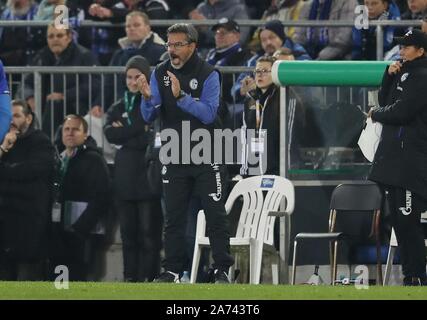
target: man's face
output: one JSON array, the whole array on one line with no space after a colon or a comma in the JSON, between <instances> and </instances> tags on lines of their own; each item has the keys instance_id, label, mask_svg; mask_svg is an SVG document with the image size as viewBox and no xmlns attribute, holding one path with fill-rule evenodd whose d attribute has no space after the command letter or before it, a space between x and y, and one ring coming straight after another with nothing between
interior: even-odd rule
<instances>
[{"instance_id":1,"label":"man's face","mask_svg":"<svg viewBox=\"0 0 427 320\"><path fill-rule=\"evenodd\" d=\"M63 29L57 29L52 26L51 25L48 29L47 34L47 40L48 46L52 53L58 56L59 55L67 48L72 40L72 36L71 33L67 33L67 31Z\"/></svg>"},{"instance_id":2,"label":"man's face","mask_svg":"<svg viewBox=\"0 0 427 320\"><path fill-rule=\"evenodd\" d=\"M139 42L146 38L149 34L151 32L151 28L150 25L145 23L144 19L140 16L131 16L126 18L126 26L125 28L128 39L133 42Z\"/></svg>"},{"instance_id":3,"label":"man's face","mask_svg":"<svg viewBox=\"0 0 427 320\"><path fill-rule=\"evenodd\" d=\"M229 47L234 44L240 40L240 33L234 31L230 31L224 28L225 27L220 27L218 28L217 28L214 34L215 34L215 41L216 49L224 49Z\"/></svg>"},{"instance_id":4,"label":"man's face","mask_svg":"<svg viewBox=\"0 0 427 320\"><path fill-rule=\"evenodd\" d=\"M62 130L62 141L65 147L70 149L78 147L78 146L83 145L87 138L87 133L84 132L83 125L78 119L69 118L64 122Z\"/></svg>"},{"instance_id":5,"label":"man's face","mask_svg":"<svg viewBox=\"0 0 427 320\"><path fill-rule=\"evenodd\" d=\"M176 69L181 69L189 59L193 53L196 47L196 43L189 43L186 34L182 33L170 33L168 36L168 52L172 66Z\"/></svg>"},{"instance_id":6,"label":"man's face","mask_svg":"<svg viewBox=\"0 0 427 320\"><path fill-rule=\"evenodd\" d=\"M403 60L406 61L411 61L419 57L423 56L424 53L424 49L422 48L417 48L414 46L403 46L403 44L400 48L400 54Z\"/></svg>"},{"instance_id":7,"label":"man's face","mask_svg":"<svg viewBox=\"0 0 427 320\"><path fill-rule=\"evenodd\" d=\"M373 19L378 17L384 12L387 10L388 6L387 2L384 0L365 0L364 3L368 8L368 15L370 19Z\"/></svg>"},{"instance_id":8,"label":"man's face","mask_svg":"<svg viewBox=\"0 0 427 320\"><path fill-rule=\"evenodd\" d=\"M281 38L275 33L269 30L266 30L266 29L261 31L260 36L261 45L266 54L271 55L284 44Z\"/></svg>"},{"instance_id":9,"label":"man's face","mask_svg":"<svg viewBox=\"0 0 427 320\"><path fill-rule=\"evenodd\" d=\"M409 9L412 13L418 13L424 11L427 7L427 0L407 0L408 5Z\"/></svg>"},{"instance_id":10,"label":"man's face","mask_svg":"<svg viewBox=\"0 0 427 320\"><path fill-rule=\"evenodd\" d=\"M255 76L256 86L261 89L267 89L272 83L272 78L271 71L272 67L271 63L262 61L264 62L258 62L256 65L255 72Z\"/></svg>"},{"instance_id":11,"label":"man's face","mask_svg":"<svg viewBox=\"0 0 427 320\"><path fill-rule=\"evenodd\" d=\"M130 92L135 93L139 91L138 88L137 82L136 81L142 73L141 72L141 71L135 68L131 68L127 70L126 75L126 83L127 87Z\"/></svg>"},{"instance_id":12,"label":"man's face","mask_svg":"<svg viewBox=\"0 0 427 320\"><path fill-rule=\"evenodd\" d=\"M28 129L31 124L32 120L32 115L26 115L24 114L22 106L17 105L12 107L12 121L10 130L12 131L19 132L19 136L25 133Z\"/></svg>"}]
</instances>

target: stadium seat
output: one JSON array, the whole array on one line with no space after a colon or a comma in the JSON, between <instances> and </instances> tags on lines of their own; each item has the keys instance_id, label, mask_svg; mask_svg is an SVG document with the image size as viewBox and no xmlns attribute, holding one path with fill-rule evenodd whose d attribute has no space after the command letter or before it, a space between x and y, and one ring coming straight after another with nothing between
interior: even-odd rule
<instances>
[{"instance_id":1,"label":"stadium seat","mask_svg":"<svg viewBox=\"0 0 427 320\"><path fill-rule=\"evenodd\" d=\"M398 246L398 244L396 236L393 228L392 227L392 232L391 234L389 248L386 265L383 284L384 286L389 284L390 277L393 265L394 258L396 250ZM427 212L423 212L421 216L421 223L427 225ZM425 245L427 248L427 239L425 239Z\"/></svg>"},{"instance_id":2,"label":"stadium seat","mask_svg":"<svg viewBox=\"0 0 427 320\"><path fill-rule=\"evenodd\" d=\"M269 175L252 177L239 181L232 190L225 205L227 214L229 214L235 201L242 196L243 204L241 211L235 236L230 239L230 245L232 253L237 255L243 252L249 253L249 283L254 284L260 284L263 251L265 250L278 256L273 240L274 232L274 223L276 217L285 217L287 243L289 248L290 228L290 216L294 209L294 205L295 197L293 184L288 180L279 176ZM209 239L206 235L206 222L204 212L200 211L198 217L195 244L190 282L195 283L202 248L210 246ZM278 276L279 264L272 264L273 279ZM286 210L279 213L281 203L285 203ZM232 267L229 274L234 274ZM285 249L287 254L289 249Z\"/></svg>"},{"instance_id":3,"label":"stadium seat","mask_svg":"<svg viewBox=\"0 0 427 320\"><path fill-rule=\"evenodd\" d=\"M292 277L291 284L295 284L296 269L297 251L298 243L303 240L311 239L320 240L328 240L330 245L329 254L331 269L331 284L336 285L337 267L337 257L338 245L340 241L345 241L349 243L357 241L361 238L374 238L376 246L377 274L377 283L382 283L382 277L379 228L380 215L383 195L377 184L367 181L363 181L356 183L340 184L333 191L330 202L329 227L329 231L321 233L301 233L297 234L294 241L294 245L292 269ZM357 229L356 234L348 228L345 230L337 230L337 220L340 219L341 226L345 225L345 219L350 220L351 215L365 213L372 214L372 219L370 216L369 231L367 236L362 234L362 229Z\"/></svg>"}]
</instances>

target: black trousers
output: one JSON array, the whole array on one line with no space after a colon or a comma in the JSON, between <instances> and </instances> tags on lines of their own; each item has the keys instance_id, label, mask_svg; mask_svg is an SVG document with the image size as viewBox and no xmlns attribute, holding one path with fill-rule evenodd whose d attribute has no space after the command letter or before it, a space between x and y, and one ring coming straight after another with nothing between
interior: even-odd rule
<instances>
[{"instance_id":1,"label":"black trousers","mask_svg":"<svg viewBox=\"0 0 427 320\"><path fill-rule=\"evenodd\" d=\"M166 207L166 219L164 228L165 250L165 258L163 266L166 270L178 273L182 273L186 259L186 233L189 201L192 195L199 198L206 217L207 231L210 241L214 263L213 267L226 269L234 263L234 258L230 255L229 236L225 207L225 193L223 189L224 183L221 173L221 167L217 165L168 165L163 167L162 173L165 203Z\"/></svg>"},{"instance_id":2,"label":"black trousers","mask_svg":"<svg viewBox=\"0 0 427 320\"><path fill-rule=\"evenodd\" d=\"M385 186L386 196L391 214L390 219L395 231L400 251L402 270L404 277L426 277L426 254L424 238L424 231L421 222L421 213L427 209L427 200L418 195L397 187Z\"/></svg>"},{"instance_id":3,"label":"black trousers","mask_svg":"<svg viewBox=\"0 0 427 320\"><path fill-rule=\"evenodd\" d=\"M162 222L163 220L160 203L160 199L156 200L144 201L133 201L117 200L116 205L120 221L120 225L121 237L123 245L123 253L124 275L125 281L138 282L151 281L159 274L160 268L160 254L162 243L161 235L162 229Z\"/></svg>"}]
</instances>

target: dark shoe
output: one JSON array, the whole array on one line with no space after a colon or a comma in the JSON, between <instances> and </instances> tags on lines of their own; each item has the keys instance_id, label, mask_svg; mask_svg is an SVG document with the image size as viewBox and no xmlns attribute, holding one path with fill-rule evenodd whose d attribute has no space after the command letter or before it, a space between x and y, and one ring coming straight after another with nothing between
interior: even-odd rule
<instances>
[{"instance_id":1,"label":"dark shoe","mask_svg":"<svg viewBox=\"0 0 427 320\"><path fill-rule=\"evenodd\" d=\"M406 286L426 286L427 284L427 279L423 277L410 277L406 276L408 277L404 277L403 281L403 285Z\"/></svg>"},{"instance_id":2,"label":"dark shoe","mask_svg":"<svg viewBox=\"0 0 427 320\"><path fill-rule=\"evenodd\" d=\"M214 274L215 284L230 284L230 280L229 279L226 271L219 269L215 269Z\"/></svg>"},{"instance_id":3,"label":"dark shoe","mask_svg":"<svg viewBox=\"0 0 427 320\"><path fill-rule=\"evenodd\" d=\"M160 283L180 283L180 279L179 274L170 271L166 271L159 275L160 276L153 281L153 282Z\"/></svg>"}]
</instances>

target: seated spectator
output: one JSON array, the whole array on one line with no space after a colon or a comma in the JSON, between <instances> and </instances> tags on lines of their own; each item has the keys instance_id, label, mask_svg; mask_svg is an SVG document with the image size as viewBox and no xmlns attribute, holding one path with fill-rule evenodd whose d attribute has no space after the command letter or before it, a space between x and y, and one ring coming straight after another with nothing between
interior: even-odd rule
<instances>
[{"instance_id":1,"label":"seated spectator","mask_svg":"<svg viewBox=\"0 0 427 320\"><path fill-rule=\"evenodd\" d=\"M250 67L254 67L258 58L264 55L268 55L271 56L277 50L282 47L290 49L296 60L312 60L303 47L296 43L286 36L283 24L278 20L272 20L265 23L265 25L261 28L261 32L259 33L262 49L246 62L246 66ZM250 73L241 73L232 88L232 95L236 97L236 101L241 101L248 91L254 89L255 81Z\"/></svg>"},{"instance_id":2,"label":"seated spectator","mask_svg":"<svg viewBox=\"0 0 427 320\"><path fill-rule=\"evenodd\" d=\"M102 66L103 65L107 65L117 47L117 40L124 35L121 28L117 27L93 27L91 30L91 49L96 55ZM118 5L119 1L102 0L98 0L91 4L88 10L88 19L99 21L123 22L120 16L116 16L114 11L115 5Z\"/></svg>"},{"instance_id":3,"label":"seated spectator","mask_svg":"<svg viewBox=\"0 0 427 320\"><path fill-rule=\"evenodd\" d=\"M139 0L137 1L118 1L109 9L106 8L107 14L111 19L111 21L118 22L125 22L127 14L133 11L140 11L145 13L150 19L154 19L158 20L170 18L170 9L167 0ZM157 27L152 29L157 33L163 38L166 36L166 31L164 27ZM91 7L95 7L95 4L91 6Z\"/></svg>"},{"instance_id":4,"label":"seated spectator","mask_svg":"<svg viewBox=\"0 0 427 320\"><path fill-rule=\"evenodd\" d=\"M45 133L52 137L54 132L60 124L64 114L73 113L87 114L87 104L93 106L99 97L98 95L100 91L98 77L94 76L91 77L91 88L89 88L89 75L82 74L77 77L73 74L68 74L65 76L62 74L42 74L42 128ZM47 39L48 45L39 51L33 60L32 65L37 66L92 66L97 65L97 61L94 55L87 49L72 41L72 29L56 29L53 23L47 28ZM17 96L23 96L27 101L32 109L35 110L34 93L34 80L32 75L27 75L24 79L24 87L23 92L18 92Z\"/></svg>"},{"instance_id":5,"label":"seated spectator","mask_svg":"<svg viewBox=\"0 0 427 320\"><path fill-rule=\"evenodd\" d=\"M251 19L261 19L263 14L270 4L270 2L275 2L278 0L245 0L246 6L247 6L249 15Z\"/></svg>"},{"instance_id":6,"label":"seated spectator","mask_svg":"<svg viewBox=\"0 0 427 320\"><path fill-rule=\"evenodd\" d=\"M376 27L370 27L367 29L358 29L353 26L352 36L353 40L352 59L355 60L377 60ZM368 8L369 20L400 20L400 13L398 7L390 0L365 0L364 3ZM392 48L395 27L391 26L385 26L383 30L384 35L383 40L383 50L384 54Z\"/></svg>"},{"instance_id":7,"label":"seated spectator","mask_svg":"<svg viewBox=\"0 0 427 320\"><path fill-rule=\"evenodd\" d=\"M1 214L0 225L0 280L40 281L44 279L44 269L47 256L47 237L48 227L51 216L51 188L53 180L54 162L54 148L46 135L33 127L34 115L28 105L23 101L13 100L12 105L12 111L13 117L10 129L0 147L0 210Z\"/></svg>"},{"instance_id":8,"label":"seated spectator","mask_svg":"<svg viewBox=\"0 0 427 320\"><path fill-rule=\"evenodd\" d=\"M43 47L45 44L44 32L45 28L27 27L0 27L0 58L6 66L21 66L29 64L36 51ZM38 4L33 0L9 0L5 9L0 16L0 20L33 20L38 10Z\"/></svg>"},{"instance_id":9,"label":"seated spectator","mask_svg":"<svg viewBox=\"0 0 427 320\"><path fill-rule=\"evenodd\" d=\"M110 66L125 66L129 59L133 56L140 55L147 59L150 65L153 66L157 64L161 56L165 51L165 42L159 35L151 30L150 21L148 17L145 13L137 11L133 11L126 16L126 37L119 39L119 46L122 47L115 52L110 62ZM107 77L105 94L106 93L105 103L109 106L113 103L114 83L114 79L111 77ZM117 96L119 97L123 96L125 89L125 80L123 75L119 75L117 79Z\"/></svg>"},{"instance_id":10,"label":"seated spectator","mask_svg":"<svg viewBox=\"0 0 427 320\"><path fill-rule=\"evenodd\" d=\"M384 59L386 61L396 61L401 59L400 50L400 45L397 45L395 46L385 54ZM421 30L425 33L427 33L427 13L426 13L423 18L422 22L421 23Z\"/></svg>"},{"instance_id":11,"label":"seated spectator","mask_svg":"<svg viewBox=\"0 0 427 320\"><path fill-rule=\"evenodd\" d=\"M195 20L216 19L227 18L231 20L248 20L249 18L246 5L239 0L205 0L197 6L197 8L189 13L189 18ZM213 47L214 43L214 34L206 27L198 27L199 35L199 49L205 49ZM240 42L243 46L249 37L250 28L244 26L241 30L241 35Z\"/></svg>"},{"instance_id":12,"label":"seated spectator","mask_svg":"<svg viewBox=\"0 0 427 320\"><path fill-rule=\"evenodd\" d=\"M215 35L215 48L210 50L207 55L206 60L209 64L217 66L241 66L249 59L250 53L248 50L242 48L239 42L240 38L240 26L233 20L225 18L219 20L217 24L211 28ZM233 84L233 75L229 74L224 74L222 78L222 87L226 89L231 87ZM232 98L229 90L224 90L222 97L228 103L233 103L233 98Z\"/></svg>"},{"instance_id":13,"label":"seated spectator","mask_svg":"<svg viewBox=\"0 0 427 320\"><path fill-rule=\"evenodd\" d=\"M292 21L296 21L300 20L300 16L301 10L304 4L304 0L271 0L271 4L264 12L261 18L263 20L269 21L269 20ZM259 47L259 34L260 28L254 32L251 40L250 47L255 48ZM285 33L289 38L293 39L295 31L295 27L285 27Z\"/></svg>"},{"instance_id":14,"label":"seated spectator","mask_svg":"<svg viewBox=\"0 0 427 320\"><path fill-rule=\"evenodd\" d=\"M144 120L139 107L141 102L141 95L138 89L136 81L142 73L150 80L150 67L148 61L141 56L133 56L126 65L126 81L127 89L124 94L109 110L107 114L107 120L104 131L108 141L120 147L115 158L114 177L113 183L116 206L119 217L121 235L123 246L124 280L128 282L139 282L152 281L160 273L160 252L162 244L162 213L160 203L160 198L152 194L146 186L148 185L147 170L147 163L143 160L148 146L154 138L148 124Z\"/></svg>"},{"instance_id":15,"label":"seated spectator","mask_svg":"<svg viewBox=\"0 0 427 320\"><path fill-rule=\"evenodd\" d=\"M423 18L424 14L427 14L427 1L423 0L407 0L408 10L401 15L402 20L419 20Z\"/></svg>"},{"instance_id":16,"label":"seated spectator","mask_svg":"<svg viewBox=\"0 0 427 320\"><path fill-rule=\"evenodd\" d=\"M338 60L346 58L351 51L352 43L352 27L324 27L298 27L295 31L295 41L301 44L305 47L312 58L318 60ZM305 2L300 15L300 20L331 21L354 21L355 17L355 9L358 4L357 0L314 0L309 2Z\"/></svg>"},{"instance_id":17,"label":"seated spectator","mask_svg":"<svg viewBox=\"0 0 427 320\"><path fill-rule=\"evenodd\" d=\"M58 191L54 201L59 204L62 212L60 221L55 221L51 243L51 273L57 265L64 265L68 267L70 281L87 281L90 268L90 261L94 256L94 237L102 237L103 231L100 223L107 214L111 204L109 200L111 199L109 174L107 165L102 155L102 151L96 146L96 142L88 135L88 124L80 115L67 115L62 126L62 141L66 149L61 155L58 177Z\"/></svg>"}]
</instances>

